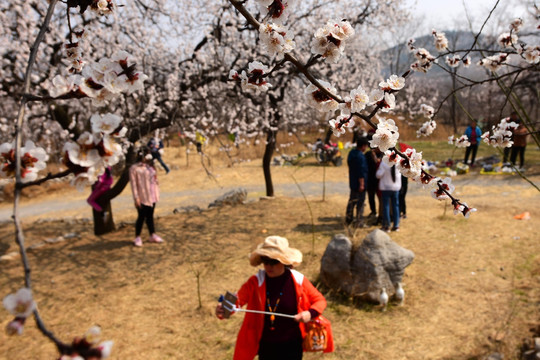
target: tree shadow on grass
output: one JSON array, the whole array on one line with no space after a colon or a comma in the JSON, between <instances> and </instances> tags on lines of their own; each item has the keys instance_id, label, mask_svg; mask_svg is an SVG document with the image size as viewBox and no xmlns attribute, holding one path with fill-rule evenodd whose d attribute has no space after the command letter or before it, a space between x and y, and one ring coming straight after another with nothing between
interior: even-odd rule
<instances>
[{"instance_id":1,"label":"tree shadow on grass","mask_svg":"<svg viewBox=\"0 0 540 360\"><path fill-rule=\"evenodd\" d=\"M343 231L344 227L343 220L338 217L320 217L316 220L323 223L319 223L313 224L307 223L297 224L294 230L305 233L310 233L314 232L321 233L325 235L334 235L336 231Z\"/></svg>"},{"instance_id":2,"label":"tree shadow on grass","mask_svg":"<svg viewBox=\"0 0 540 360\"><path fill-rule=\"evenodd\" d=\"M103 251L114 250L126 247L132 247L133 243L130 241L104 241L102 242L95 243L80 245L82 246L74 246L69 250L76 251L88 252L91 251Z\"/></svg>"}]
</instances>

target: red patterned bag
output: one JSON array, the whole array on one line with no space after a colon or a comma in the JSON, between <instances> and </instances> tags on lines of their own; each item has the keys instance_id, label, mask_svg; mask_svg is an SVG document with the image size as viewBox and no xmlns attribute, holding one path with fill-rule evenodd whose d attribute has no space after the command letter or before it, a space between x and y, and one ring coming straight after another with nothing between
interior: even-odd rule
<instances>
[{"instance_id":1,"label":"red patterned bag","mask_svg":"<svg viewBox=\"0 0 540 360\"><path fill-rule=\"evenodd\" d=\"M306 324L306 335L303 341L303 348L304 352L332 352L334 349L330 321L321 315L315 319Z\"/></svg>"}]
</instances>

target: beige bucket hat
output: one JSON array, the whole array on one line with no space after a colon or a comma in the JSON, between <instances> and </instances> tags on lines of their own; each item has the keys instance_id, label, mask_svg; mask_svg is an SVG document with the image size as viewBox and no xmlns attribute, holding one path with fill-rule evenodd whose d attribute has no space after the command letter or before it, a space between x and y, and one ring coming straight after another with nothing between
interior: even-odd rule
<instances>
[{"instance_id":1,"label":"beige bucket hat","mask_svg":"<svg viewBox=\"0 0 540 360\"><path fill-rule=\"evenodd\" d=\"M259 244L255 250L250 254L249 258L251 266L257 266L262 263L261 258L263 256L280 261L284 265L298 266L302 261L302 253L297 249L289 247L289 243L286 238L278 236L270 236L265 239L263 243Z\"/></svg>"}]
</instances>

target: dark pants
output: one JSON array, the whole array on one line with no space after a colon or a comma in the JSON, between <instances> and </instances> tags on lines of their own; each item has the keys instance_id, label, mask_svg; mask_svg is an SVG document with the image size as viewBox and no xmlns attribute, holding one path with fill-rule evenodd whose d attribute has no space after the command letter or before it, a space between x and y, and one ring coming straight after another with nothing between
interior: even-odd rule
<instances>
[{"instance_id":1,"label":"dark pants","mask_svg":"<svg viewBox=\"0 0 540 360\"><path fill-rule=\"evenodd\" d=\"M524 160L525 146L521 147L522 146L513 146L511 149L511 155L510 160L513 165L515 165L517 156L519 153L520 161L520 167L523 167L524 164Z\"/></svg>"},{"instance_id":2,"label":"dark pants","mask_svg":"<svg viewBox=\"0 0 540 360\"><path fill-rule=\"evenodd\" d=\"M378 212L377 211L375 199L377 195L377 190L376 188L372 189L368 188L367 192L368 194L368 198L370 209L370 214L375 214L375 216Z\"/></svg>"},{"instance_id":3,"label":"dark pants","mask_svg":"<svg viewBox=\"0 0 540 360\"><path fill-rule=\"evenodd\" d=\"M147 206L141 204L139 208L137 208L138 213L138 217L135 224L136 234L137 238L141 234L143 223L146 222L150 235L151 235L155 232L153 216L154 212L155 204L152 206Z\"/></svg>"},{"instance_id":4,"label":"dark pants","mask_svg":"<svg viewBox=\"0 0 540 360\"><path fill-rule=\"evenodd\" d=\"M357 225L363 225L363 215L364 205L366 194L365 190L361 192L357 191L351 190L349 200L347 205L346 214L346 223L349 224L353 221L354 215L354 209L356 206L356 217Z\"/></svg>"},{"instance_id":5,"label":"dark pants","mask_svg":"<svg viewBox=\"0 0 540 360\"><path fill-rule=\"evenodd\" d=\"M478 143L476 144L472 144L468 147L466 148L464 162L466 165L469 157L472 151L471 161L470 166L474 165L474 162L475 160L478 147Z\"/></svg>"},{"instance_id":6,"label":"dark pants","mask_svg":"<svg viewBox=\"0 0 540 360\"><path fill-rule=\"evenodd\" d=\"M401 188L399 192L399 198L400 214L405 215L406 215L406 205L405 198L407 193L408 187L408 178L402 175L402 184Z\"/></svg>"},{"instance_id":7,"label":"dark pants","mask_svg":"<svg viewBox=\"0 0 540 360\"><path fill-rule=\"evenodd\" d=\"M151 153L153 159L158 161L166 172L167 174L170 170L166 164L164 162L161 157L161 154L158 152L160 151L152 151Z\"/></svg>"},{"instance_id":8,"label":"dark pants","mask_svg":"<svg viewBox=\"0 0 540 360\"><path fill-rule=\"evenodd\" d=\"M505 147L503 150L503 164L508 162L509 156L510 156L510 152L511 148L509 147Z\"/></svg>"},{"instance_id":9,"label":"dark pants","mask_svg":"<svg viewBox=\"0 0 540 360\"><path fill-rule=\"evenodd\" d=\"M301 339L285 343L267 343L261 342L259 345L259 360L301 360L303 356L302 339Z\"/></svg>"}]
</instances>

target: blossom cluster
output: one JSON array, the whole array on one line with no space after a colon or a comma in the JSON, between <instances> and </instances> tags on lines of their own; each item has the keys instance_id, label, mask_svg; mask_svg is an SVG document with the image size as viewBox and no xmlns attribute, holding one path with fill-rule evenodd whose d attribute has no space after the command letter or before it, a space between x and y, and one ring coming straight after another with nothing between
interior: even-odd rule
<instances>
[{"instance_id":1,"label":"blossom cluster","mask_svg":"<svg viewBox=\"0 0 540 360\"><path fill-rule=\"evenodd\" d=\"M93 0L91 6L90 4L90 9L95 12L101 15L107 15L111 13L115 10L116 6L113 0Z\"/></svg>"},{"instance_id":2,"label":"blossom cluster","mask_svg":"<svg viewBox=\"0 0 540 360\"><path fill-rule=\"evenodd\" d=\"M272 85L266 81L266 76L269 72L269 68L263 64L257 61L254 61L248 64L248 73L244 69L240 74L235 70L231 70L229 74L229 80L240 82L241 86L244 91L251 90L255 90L256 92L268 90Z\"/></svg>"},{"instance_id":3,"label":"blossom cluster","mask_svg":"<svg viewBox=\"0 0 540 360\"><path fill-rule=\"evenodd\" d=\"M518 124L512 121L508 117L502 119L497 125L492 127L492 135L489 131L484 133L481 137L485 143L494 147L500 147L502 148L507 147L511 147L513 143L512 139L512 129L518 128Z\"/></svg>"},{"instance_id":4,"label":"blossom cluster","mask_svg":"<svg viewBox=\"0 0 540 360\"><path fill-rule=\"evenodd\" d=\"M457 138L453 135L452 135L448 137L448 144L453 145L459 148L463 148L468 147L472 144L469 141L468 137L465 135L460 136L462 137Z\"/></svg>"},{"instance_id":5,"label":"blossom cluster","mask_svg":"<svg viewBox=\"0 0 540 360\"><path fill-rule=\"evenodd\" d=\"M46 168L46 161L48 160L48 156L44 149L40 147L36 147L32 141L27 140L24 146L20 148L21 170L21 181L25 183L37 180L38 172ZM15 142L5 143L0 145L0 176L5 178L14 177L16 169L15 148Z\"/></svg>"},{"instance_id":6,"label":"blossom cluster","mask_svg":"<svg viewBox=\"0 0 540 360\"><path fill-rule=\"evenodd\" d=\"M446 37L444 32L437 32L434 28L432 31L433 38L434 36L434 41L436 50L440 52L444 51L448 49L448 41Z\"/></svg>"},{"instance_id":7,"label":"blossom cluster","mask_svg":"<svg viewBox=\"0 0 540 360\"><path fill-rule=\"evenodd\" d=\"M49 90L51 97L68 97L72 95L76 97L87 97L92 98L94 105L101 106L116 95L124 92L129 94L144 88L143 82L149 77L136 69L136 63L130 54L124 51L119 51L110 58L103 58L98 62L94 62L83 68L82 75L76 74L65 77L58 75L53 79L53 87Z\"/></svg>"},{"instance_id":8,"label":"blossom cluster","mask_svg":"<svg viewBox=\"0 0 540 360\"><path fill-rule=\"evenodd\" d=\"M336 103L341 112L337 119L333 119L329 121L332 130L336 136L345 133L343 126L351 128L354 126L354 122L351 123L351 114L360 112L368 106L377 105L383 112L387 112L395 108L395 97L393 92L401 90L405 84L405 78L393 74L387 80L379 82L379 88L371 91L369 95L361 85L350 91L349 96L345 97L344 102L339 103L325 94L319 89L313 85L309 85L305 92L308 103L320 111L326 111L334 110ZM324 102L333 100L331 108L324 106ZM335 89L331 86L326 89L333 94Z\"/></svg>"},{"instance_id":9,"label":"blossom cluster","mask_svg":"<svg viewBox=\"0 0 540 360\"><path fill-rule=\"evenodd\" d=\"M338 21L332 20L334 21L328 21L325 26L317 29L311 44L311 52L316 55L320 55L325 58L335 63L339 60L344 53L344 45L355 33L354 29L349 22L345 20Z\"/></svg>"},{"instance_id":10,"label":"blossom cluster","mask_svg":"<svg viewBox=\"0 0 540 360\"><path fill-rule=\"evenodd\" d=\"M259 37L263 47L270 55L275 56L279 60L283 59L284 55L294 50L295 44L292 34L285 26L275 23L262 23L259 28Z\"/></svg>"},{"instance_id":11,"label":"blossom cluster","mask_svg":"<svg viewBox=\"0 0 540 360\"><path fill-rule=\"evenodd\" d=\"M396 151L387 150L383 159L389 166L395 165L398 170L402 175L415 181L419 181L422 174L422 169L423 161L421 152L416 152L416 150L412 148L408 148L400 155L395 152Z\"/></svg>"},{"instance_id":12,"label":"blossom cluster","mask_svg":"<svg viewBox=\"0 0 540 360\"><path fill-rule=\"evenodd\" d=\"M22 335L26 318L30 316L35 309L36 305L33 299L30 289L26 288L21 288L14 294L7 295L3 300L3 306L16 318L7 324L6 331L8 335Z\"/></svg>"},{"instance_id":13,"label":"blossom cluster","mask_svg":"<svg viewBox=\"0 0 540 360\"><path fill-rule=\"evenodd\" d=\"M420 111L421 114L429 119L428 121L424 122L422 126L417 131L417 137L426 136L427 136L431 135L436 128L436 123L432 118L434 114L434 108L426 104L421 104Z\"/></svg>"},{"instance_id":14,"label":"blossom cluster","mask_svg":"<svg viewBox=\"0 0 540 360\"><path fill-rule=\"evenodd\" d=\"M487 57L480 60L477 64L486 68L491 71L496 71L503 65L507 63L508 55L509 54L503 53L499 53L499 54Z\"/></svg>"},{"instance_id":15,"label":"blossom cluster","mask_svg":"<svg viewBox=\"0 0 540 360\"><path fill-rule=\"evenodd\" d=\"M75 337L67 354L62 355L58 360L85 360L89 359L94 360L106 359L110 356L114 342L109 340L100 342L101 332L101 328L98 326L93 326L87 331L83 337Z\"/></svg>"},{"instance_id":16,"label":"blossom cluster","mask_svg":"<svg viewBox=\"0 0 540 360\"><path fill-rule=\"evenodd\" d=\"M83 59L83 54L82 50L80 46L80 42L88 37L88 32L83 28L81 29L76 29L72 32L75 36L78 41L74 42L71 40L64 44L65 54L67 58L70 62L70 66L67 70L71 73L77 73L81 72L85 63Z\"/></svg>"},{"instance_id":17,"label":"blossom cluster","mask_svg":"<svg viewBox=\"0 0 540 360\"><path fill-rule=\"evenodd\" d=\"M455 54L451 57L446 56L445 61L447 65L453 68L457 67L462 63L465 68L469 67L471 63L471 59L469 55L464 58L460 58L462 57L458 54Z\"/></svg>"},{"instance_id":18,"label":"blossom cluster","mask_svg":"<svg viewBox=\"0 0 540 360\"><path fill-rule=\"evenodd\" d=\"M119 137L125 135L126 129L121 126L122 117L110 113L102 115L95 114L91 117L92 129L92 133L88 132L82 133L76 141L69 141L65 143L63 148L64 158L64 164L76 175L71 183L81 190L87 185L94 183L97 179L98 175L103 172L106 167L112 166L119 162L123 155L122 148L113 137Z\"/></svg>"},{"instance_id":19,"label":"blossom cluster","mask_svg":"<svg viewBox=\"0 0 540 360\"><path fill-rule=\"evenodd\" d=\"M261 7L263 16L267 19L268 18L277 24L281 24L285 22L292 10L291 9L294 4L295 0L256 0L256 3Z\"/></svg>"},{"instance_id":20,"label":"blossom cluster","mask_svg":"<svg viewBox=\"0 0 540 360\"><path fill-rule=\"evenodd\" d=\"M378 147L381 152L385 152L389 149L395 147L396 144L399 137L398 127L397 127L392 119L385 119L381 118L378 123L376 131L372 138L369 142L372 148Z\"/></svg>"},{"instance_id":21,"label":"blossom cluster","mask_svg":"<svg viewBox=\"0 0 540 360\"><path fill-rule=\"evenodd\" d=\"M412 52L416 60L410 67L412 70L425 73L431 68L434 62L437 62L436 58L429 53L429 51L424 48L416 48L414 45L415 39L409 39L407 45L410 52Z\"/></svg>"}]
</instances>

